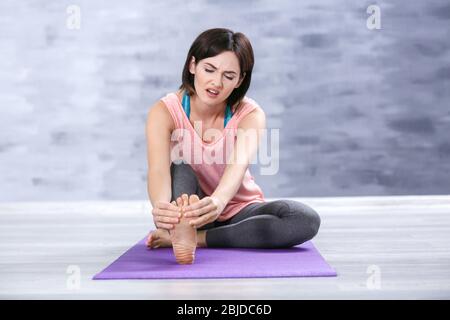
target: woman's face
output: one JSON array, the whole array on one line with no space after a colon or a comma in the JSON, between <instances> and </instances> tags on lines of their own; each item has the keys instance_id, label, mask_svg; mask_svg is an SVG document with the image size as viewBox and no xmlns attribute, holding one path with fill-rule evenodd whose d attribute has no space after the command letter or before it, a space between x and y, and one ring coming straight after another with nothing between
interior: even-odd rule
<instances>
[{"instance_id":1,"label":"woman's face","mask_svg":"<svg viewBox=\"0 0 450 320\"><path fill-rule=\"evenodd\" d=\"M216 56L203 59L196 63L193 56L190 65L190 72L195 75L194 78L194 84L196 93L200 100L207 104L216 105L225 101L235 88L239 87L245 77L239 80L240 68L238 59L234 52L226 51ZM216 95L212 95L207 92L207 88L214 90L219 93Z\"/></svg>"}]
</instances>

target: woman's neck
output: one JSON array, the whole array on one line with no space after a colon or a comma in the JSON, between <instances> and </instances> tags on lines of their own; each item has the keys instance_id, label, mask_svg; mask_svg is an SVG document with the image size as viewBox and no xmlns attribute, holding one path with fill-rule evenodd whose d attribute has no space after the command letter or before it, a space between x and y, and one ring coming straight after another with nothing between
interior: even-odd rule
<instances>
[{"instance_id":1,"label":"woman's neck","mask_svg":"<svg viewBox=\"0 0 450 320\"><path fill-rule=\"evenodd\" d=\"M213 106L208 105L199 100L197 95L195 95L190 98L191 114L194 110L195 115L203 121L209 123L213 123L219 118L223 118L225 113L226 102Z\"/></svg>"}]
</instances>

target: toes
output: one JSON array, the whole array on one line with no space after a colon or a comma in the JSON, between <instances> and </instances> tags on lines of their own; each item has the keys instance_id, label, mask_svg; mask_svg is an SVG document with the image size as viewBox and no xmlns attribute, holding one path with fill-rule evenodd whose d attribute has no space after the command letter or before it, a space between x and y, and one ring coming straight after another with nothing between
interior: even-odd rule
<instances>
[{"instance_id":1,"label":"toes","mask_svg":"<svg viewBox=\"0 0 450 320\"><path fill-rule=\"evenodd\" d=\"M160 238L159 233L155 231L156 232L152 232L152 234L150 236L152 241L154 241Z\"/></svg>"},{"instance_id":2,"label":"toes","mask_svg":"<svg viewBox=\"0 0 450 320\"><path fill-rule=\"evenodd\" d=\"M152 234L151 232L148 236L146 243L147 246L150 246L152 241Z\"/></svg>"},{"instance_id":3,"label":"toes","mask_svg":"<svg viewBox=\"0 0 450 320\"><path fill-rule=\"evenodd\" d=\"M183 206L188 206L189 204L189 198L187 194L183 194L182 196Z\"/></svg>"},{"instance_id":4,"label":"toes","mask_svg":"<svg viewBox=\"0 0 450 320\"><path fill-rule=\"evenodd\" d=\"M180 207L184 206L183 205L183 201L181 197L179 197L175 200L177 201L177 205Z\"/></svg>"},{"instance_id":5,"label":"toes","mask_svg":"<svg viewBox=\"0 0 450 320\"><path fill-rule=\"evenodd\" d=\"M200 200L198 196L199 195L193 194L189 197L189 204L191 204L199 201Z\"/></svg>"}]
</instances>

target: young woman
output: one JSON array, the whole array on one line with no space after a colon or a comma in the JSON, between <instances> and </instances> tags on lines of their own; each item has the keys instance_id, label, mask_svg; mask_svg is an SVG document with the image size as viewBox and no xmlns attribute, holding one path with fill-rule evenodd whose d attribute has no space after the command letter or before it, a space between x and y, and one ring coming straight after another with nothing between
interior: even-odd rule
<instances>
[{"instance_id":1,"label":"young woman","mask_svg":"<svg viewBox=\"0 0 450 320\"><path fill-rule=\"evenodd\" d=\"M203 31L194 41L188 53L182 75L182 83L178 91L168 94L152 106L148 114L146 129L148 152L148 192L153 208L152 214L157 229L150 233L147 242L149 248L172 247L178 263L193 263L196 247L284 248L294 246L311 239L317 234L320 224L320 217L313 209L302 203L291 200L266 201L263 193L249 172L248 165L257 152L261 135L265 128L265 113L255 101L245 95L250 85L254 59L252 47L248 39L244 34L221 28ZM256 134L246 135L249 131Z\"/></svg>"}]
</instances>

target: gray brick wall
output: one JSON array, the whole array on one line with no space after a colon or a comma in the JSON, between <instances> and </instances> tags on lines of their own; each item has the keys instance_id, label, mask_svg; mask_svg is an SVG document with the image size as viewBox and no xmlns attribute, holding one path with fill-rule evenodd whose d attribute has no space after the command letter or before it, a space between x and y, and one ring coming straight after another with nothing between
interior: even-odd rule
<instances>
[{"instance_id":1,"label":"gray brick wall","mask_svg":"<svg viewBox=\"0 0 450 320\"><path fill-rule=\"evenodd\" d=\"M256 63L248 96L256 100L266 112L269 128L280 128L280 148L279 173L269 176L261 175L256 164L250 169L268 197L413 194L448 194L450 190L450 40L450 5L445 1L229 1L30 1L0 1L0 131L0 201L18 200L146 199L146 152L144 126L147 110L156 100L179 86L184 59L191 43L200 32L211 27L226 27L243 32L250 38L255 51ZM370 30L366 27L367 7L375 3L381 7L381 30ZM81 11L81 29L72 29L70 5L77 5Z\"/></svg>"}]
</instances>

